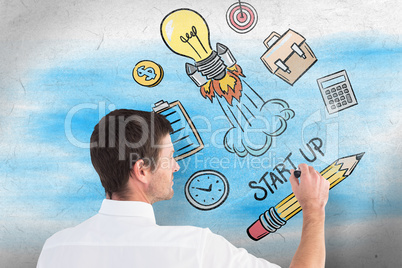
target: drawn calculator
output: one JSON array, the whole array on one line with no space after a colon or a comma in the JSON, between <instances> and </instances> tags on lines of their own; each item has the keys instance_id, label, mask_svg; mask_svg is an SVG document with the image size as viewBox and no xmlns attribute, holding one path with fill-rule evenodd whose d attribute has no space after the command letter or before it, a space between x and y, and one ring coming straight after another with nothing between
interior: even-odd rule
<instances>
[{"instance_id":1,"label":"drawn calculator","mask_svg":"<svg viewBox=\"0 0 402 268\"><path fill-rule=\"evenodd\" d=\"M345 70L343 70L318 79L317 81L320 91L329 114L331 114L340 111L358 104L347 74Z\"/></svg>"}]
</instances>

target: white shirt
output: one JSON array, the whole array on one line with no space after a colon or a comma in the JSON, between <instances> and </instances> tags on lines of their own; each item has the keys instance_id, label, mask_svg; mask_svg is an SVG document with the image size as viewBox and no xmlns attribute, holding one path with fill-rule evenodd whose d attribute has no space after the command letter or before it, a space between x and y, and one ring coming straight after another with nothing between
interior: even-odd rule
<instances>
[{"instance_id":1,"label":"white shirt","mask_svg":"<svg viewBox=\"0 0 402 268\"><path fill-rule=\"evenodd\" d=\"M175 268L182 267L199 268L204 267L211 268L220 267L229 268L254 267L280 267L265 260L251 255L244 249L237 248L221 236L214 234L208 229L186 226L158 226L155 221L154 211L151 205L147 203L132 201L117 201L105 199L98 214L92 217L75 227L63 230L55 234L47 240L43 248L37 264L37 268L58 267L94 267L98 268L107 267L138 267L143 268L148 267Z\"/></svg>"}]
</instances>

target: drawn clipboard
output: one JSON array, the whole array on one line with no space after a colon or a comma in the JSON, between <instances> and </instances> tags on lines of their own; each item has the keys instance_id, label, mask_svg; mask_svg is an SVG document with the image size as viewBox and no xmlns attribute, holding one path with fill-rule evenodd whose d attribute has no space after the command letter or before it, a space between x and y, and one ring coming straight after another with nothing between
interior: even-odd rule
<instances>
[{"instance_id":1,"label":"drawn clipboard","mask_svg":"<svg viewBox=\"0 0 402 268\"><path fill-rule=\"evenodd\" d=\"M173 130L170 134L175 151L174 155L176 162L190 156L205 148L202 140L191 119L185 110L180 101L175 101L171 103L162 100L154 104L156 106L152 108L154 112L158 113L164 116L171 124Z\"/></svg>"}]
</instances>

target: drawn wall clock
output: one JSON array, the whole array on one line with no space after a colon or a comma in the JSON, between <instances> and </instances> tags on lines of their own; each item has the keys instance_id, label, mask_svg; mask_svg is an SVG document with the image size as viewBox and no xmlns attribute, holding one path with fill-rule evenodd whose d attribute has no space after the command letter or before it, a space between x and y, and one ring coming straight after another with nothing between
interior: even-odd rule
<instances>
[{"instance_id":1,"label":"drawn wall clock","mask_svg":"<svg viewBox=\"0 0 402 268\"><path fill-rule=\"evenodd\" d=\"M202 210L210 210L216 208L222 204L226 199L228 195L229 191L229 185L227 180L225 176L219 172L212 170L203 170L195 173L190 177L185 186L185 195L190 204L196 208Z\"/></svg>"}]
</instances>

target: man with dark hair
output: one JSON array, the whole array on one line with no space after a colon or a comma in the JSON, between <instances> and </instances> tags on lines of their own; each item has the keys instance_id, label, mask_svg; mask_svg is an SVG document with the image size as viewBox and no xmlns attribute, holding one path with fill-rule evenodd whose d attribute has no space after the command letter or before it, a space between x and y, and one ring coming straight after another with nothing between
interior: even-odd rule
<instances>
[{"instance_id":1,"label":"man with dark hair","mask_svg":"<svg viewBox=\"0 0 402 268\"><path fill-rule=\"evenodd\" d=\"M108 114L95 126L91 139L91 161L99 176L106 193L106 197L98 214L75 227L58 232L46 241L38 262L38 267L193 267L279 267L274 264L249 254L246 250L237 248L221 236L214 234L208 229L186 226L160 226L156 224L152 204L158 201L171 199L173 195L173 174L180 169L173 156L174 148L169 134L172 130L169 122L160 114L131 110L117 110ZM325 267L325 247L324 232L325 208L328 198L329 184L316 170L302 163L299 167L302 173L300 181L292 174L289 179L296 197L303 209L303 225L301 242L291 263L291 267Z\"/></svg>"},{"instance_id":2,"label":"man with dark hair","mask_svg":"<svg viewBox=\"0 0 402 268\"><path fill-rule=\"evenodd\" d=\"M132 166L137 160L141 159L141 164L150 167L151 171L155 171L159 157L160 150L164 145L161 141L168 136L173 131L169 121L159 114L147 112L121 109L113 111L103 118L95 127L91 137L90 150L92 164L99 175L102 184L108 197L112 199L112 194L117 195L121 201L127 199L128 189L127 184L129 180L130 174L133 170Z\"/></svg>"}]
</instances>

